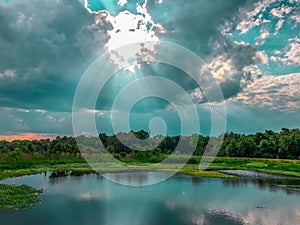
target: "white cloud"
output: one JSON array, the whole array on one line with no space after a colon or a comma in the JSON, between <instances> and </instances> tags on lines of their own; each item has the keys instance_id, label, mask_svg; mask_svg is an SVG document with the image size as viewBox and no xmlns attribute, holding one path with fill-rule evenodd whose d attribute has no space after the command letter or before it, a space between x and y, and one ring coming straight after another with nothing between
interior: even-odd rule
<instances>
[{"instance_id":1,"label":"white cloud","mask_svg":"<svg viewBox=\"0 0 300 225\"><path fill-rule=\"evenodd\" d=\"M255 55L254 56L254 60L258 62L258 63L267 64L268 62L268 58L267 54L263 51L257 51Z\"/></svg>"},{"instance_id":2,"label":"white cloud","mask_svg":"<svg viewBox=\"0 0 300 225\"><path fill-rule=\"evenodd\" d=\"M274 49L273 53L276 55L280 55L281 53L281 51L280 51L276 49L275 51Z\"/></svg>"},{"instance_id":3,"label":"white cloud","mask_svg":"<svg viewBox=\"0 0 300 225\"><path fill-rule=\"evenodd\" d=\"M98 110L94 109L94 110L89 109L85 109L84 111L98 116L98 117L102 116L106 114L116 113L119 111L114 110L116 111L112 110Z\"/></svg>"},{"instance_id":4,"label":"white cloud","mask_svg":"<svg viewBox=\"0 0 300 225\"><path fill-rule=\"evenodd\" d=\"M298 23L300 23L300 14L296 14L290 17L290 18L294 20Z\"/></svg>"},{"instance_id":5,"label":"white cloud","mask_svg":"<svg viewBox=\"0 0 300 225\"><path fill-rule=\"evenodd\" d=\"M236 69L232 59L228 58L228 56L226 55L220 55L212 60L210 63L206 64L206 68L204 69L203 67L203 71L207 70L211 71L212 74L217 81L222 82L226 81L228 79L233 79L233 76L237 73L237 69Z\"/></svg>"},{"instance_id":6,"label":"white cloud","mask_svg":"<svg viewBox=\"0 0 300 225\"><path fill-rule=\"evenodd\" d=\"M155 42L159 41L153 29L149 30L147 28L147 23L154 23L151 18L146 18L142 15L136 15L128 11L123 11L116 16L109 19L114 29L109 30L108 34L110 37L106 46L111 53L111 57L114 62L120 67L129 63L130 60L135 59L137 62L137 56L142 55L143 47L138 43L151 42ZM149 44L146 48L148 52L154 54L154 45ZM127 45L131 46L127 48L122 48Z\"/></svg>"},{"instance_id":7,"label":"white cloud","mask_svg":"<svg viewBox=\"0 0 300 225\"><path fill-rule=\"evenodd\" d=\"M260 1L256 3L255 2L254 9L250 11L247 10L249 9L241 9L241 11L240 13L242 18L243 18L241 22L237 25L237 30L240 30L242 34L245 33L246 33L251 29L262 24L262 23L269 22L269 21L263 19L263 14L268 7L273 3L277 1L275 0L263 0L265 1ZM254 17L257 16L257 17L255 20Z\"/></svg>"},{"instance_id":8,"label":"white cloud","mask_svg":"<svg viewBox=\"0 0 300 225\"><path fill-rule=\"evenodd\" d=\"M118 5L122 6L126 5L128 1L126 0L119 0L118 3Z\"/></svg>"},{"instance_id":9,"label":"white cloud","mask_svg":"<svg viewBox=\"0 0 300 225\"><path fill-rule=\"evenodd\" d=\"M163 0L156 0L154 1L158 4L162 4L163 2Z\"/></svg>"},{"instance_id":10,"label":"white cloud","mask_svg":"<svg viewBox=\"0 0 300 225\"><path fill-rule=\"evenodd\" d=\"M270 34L268 30L268 28L262 28L260 32L260 36L256 38L256 43L254 44L258 45L262 45L269 36Z\"/></svg>"},{"instance_id":11,"label":"white cloud","mask_svg":"<svg viewBox=\"0 0 300 225\"><path fill-rule=\"evenodd\" d=\"M284 21L285 20L281 19L277 22L275 30L275 36L278 32L282 27L284 23Z\"/></svg>"},{"instance_id":12,"label":"white cloud","mask_svg":"<svg viewBox=\"0 0 300 225\"><path fill-rule=\"evenodd\" d=\"M253 106L266 107L272 110L287 111L295 111L300 110L300 73L281 76L264 76L259 79L254 80L254 81L243 89L243 92L239 93L236 97L231 99L231 101L241 102L244 104Z\"/></svg>"},{"instance_id":13,"label":"white cloud","mask_svg":"<svg viewBox=\"0 0 300 225\"><path fill-rule=\"evenodd\" d=\"M283 26L287 16L295 20L299 19L297 11L296 6L291 7L289 6L279 6L278 1L276 0L266 0L264 1L259 1L254 4L254 8L249 11L249 7L247 4L245 8L240 10L240 21L237 25L236 30L240 32L240 34L245 34L249 31L256 27L260 28L260 34L255 38L256 42L255 44L258 46L262 45L268 37L272 34L277 35L279 31ZM273 23L276 23L275 28L275 32L271 29L269 29L273 27ZM292 16L291 14L296 14Z\"/></svg>"},{"instance_id":14,"label":"white cloud","mask_svg":"<svg viewBox=\"0 0 300 225\"><path fill-rule=\"evenodd\" d=\"M285 56L286 56L288 60L292 63L296 64L300 64L300 38L295 38L290 40L291 42L290 47L288 51Z\"/></svg>"},{"instance_id":15,"label":"white cloud","mask_svg":"<svg viewBox=\"0 0 300 225\"><path fill-rule=\"evenodd\" d=\"M17 109L17 111L22 112L28 113L31 112L27 109Z\"/></svg>"},{"instance_id":16,"label":"white cloud","mask_svg":"<svg viewBox=\"0 0 300 225\"><path fill-rule=\"evenodd\" d=\"M0 72L0 79L7 78L12 78L16 76L17 74L15 70L7 69L9 70L5 70L2 72Z\"/></svg>"},{"instance_id":17,"label":"white cloud","mask_svg":"<svg viewBox=\"0 0 300 225\"><path fill-rule=\"evenodd\" d=\"M282 18L285 16L283 15L288 15L293 9L292 7L284 6L285 7L274 8L269 12L275 17Z\"/></svg>"},{"instance_id":18,"label":"white cloud","mask_svg":"<svg viewBox=\"0 0 300 225\"><path fill-rule=\"evenodd\" d=\"M193 101L200 102L201 102L205 100L205 96L203 92L200 88L196 88L190 95ZM174 109L172 108L171 108L172 110Z\"/></svg>"},{"instance_id":19,"label":"white cloud","mask_svg":"<svg viewBox=\"0 0 300 225\"><path fill-rule=\"evenodd\" d=\"M276 50L272 53L276 54L272 56L270 58L271 61L276 62L280 62L287 65L293 65L300 64L300 38L295 37L297 38L288 39L288 45L284 48L284 52L283 52Z\"/></svg>"}]
</instances>

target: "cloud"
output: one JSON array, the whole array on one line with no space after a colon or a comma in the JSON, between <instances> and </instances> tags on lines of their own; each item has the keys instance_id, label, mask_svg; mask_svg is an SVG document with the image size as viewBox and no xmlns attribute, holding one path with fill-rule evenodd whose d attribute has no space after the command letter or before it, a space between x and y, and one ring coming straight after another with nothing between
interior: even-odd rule
<instances>
[{"instance_id":1,"label":"cloud","mask_svg":"<svg viewBox=\"0 0 300 225\"><path fill-rule=\"evenodd\" d=\"M268 58L263 50L259 52L257 48L245 43L232 42L226 39L224 45L220 45L218 41L214 45L214 52L210 58L210 61L204 65L203 69L200 74L200 76L207 76L203 73L207 70L210 71L213 76L217 81L221 88L225 99L230 98L234 96L240 92L246 85L261 75L260 70L255 66L258 64L268 64ZM197 88L195 91L198 92Z\"/></svg>"},{"instance_id":2,"label":"cloud","mask_svg":"<svg viewBox=\"0 0 300 225\"><path fill-rule=\"evenodd\" d=\"M300 64L300 38L296 37L297 38L290 38L286 47L285 48L285 54L283 55L281 54L283 53L279 51L279 55L280 54L282 55L277 56L271 56L270 59L275 62L280 62L287 65L295 65Z\"/></svg>"},{"instance_id":3,"label":"cloud","mask_svg":"<svg viewBox=\"0 0 300 225\"><path fill-rule=\"evenodd\" d=\"M300 38L293 38L295 39L291 39L291 42L290 47L288 51L285 56L286 56L291 63L300 64Z\"/></svg>"},{"instance_id":4,"label":"cloud","mask_svg":"<svg viewBox=\"0 0 300 225\"><path fill-rule=\"evenodd\" d=\"M285 20L281 19L277 22L276 27L275 34L278 34L278 32L282 27L284 23L284 21Z\"/></svg>"},{"instance_id":5,"label":"cloud","mask_svg":"<svg viewBox=\"0 0 300 225\"><path fill-rule=\"evenodd\" d=\"M159 35L160 39L174 42L182 45L190 49L196 53L202 56L211 54L211 45L222 36L220 28L226 23L232 24L241 7L245 5L245 1L240 1L238 2L230 0L225 2L220 0L214 1L206 1L204 0L196 1L191 4L187 4L186 1L181 0L177 1L166 1L161 4L158 4L153 0L148 2L149 12L155 22L161 25L165 29L165 33Z\"/></svg>"},{"instance_id":6,"label":"cloud","mask_svg":"<svg viewBox=\"0 0 300 225\"><path fill-rule=\"evenodd\" d=\"M224 94L225 98L251 105L264 105L277 110L285 110L276 105L275 95L280 99L279 103L285 105L284 100L289 103L289 109L298 110L298 103L293 96L298 96L296 89L298 84L291 74L288 78L276 78L271 76L259 79L265 72L263 68L276 63L283 65L299 65L299 38L295 38L294 33L286 34L287 24L296 33L298 26L295 22L299 22L296 1L291 1L285 6L276 0L251 1L220 0L212 1L200 0L189 3L183 0L173 1L148 0L146 5L136 6L141 1L116 1L110 4L98 3L108 7L99 12L87 10L87 1L59 0L32 0L25 3L21 0L0 1L0 114L3 119L0 123L0 132L51 133L72 134L71 111L76 86L82 75L91 62L108 48L112 49L120 44L124 43L124 37L127 41L162 40L174 42L188 48L200 56L219 84ZM138 65L142 68L133 76L127 71L118 73L107 84L101 93L95 112L100 117L107 116L114 99L120 90L135 79L152 75L170 79L181 86L197 102L205 104L206 100L201 88L181 70L156 63L149 65ZM136 114L171 108L167 102L157 100L142 104L134 109ZM180 97L161 86L149 83L148 87L163 94L171 95L175 101L180 101ZM138 97L143 94L143 86L133 92ZM273 39L276 32L286 42ZM288 90L284 83L290 84L293 90ZM204 71L199 71L199 76L205 76ZM187 59L182 58L178 60L188 63ZM135 122L142 124L143 117L139 115L141 121ZM266 94L268 100L262 100ZM132 50L131 55L137 52ZM271 82L276 82L275 87ZM133 71L137 68L129 68ZM275 104L265 103L269 101Z\"/></svg>"},{"instance_id":7,"label":"cloud","mask_svg":"<svg viewBox=\"0 0 300 225\"><path fill-rule=\"evenodd\" d=\"M275 17L282 18L285 16L283 15L288 15L291 11L292 13L293 8L292 7L284 6L283 7L275 8L274 8L269 12Z\"/></svg>"},{"instance_id":8,"label":"cloud","mask_svg":"<svg viewBox=\"0 0 300 225\"><path fill-rule=\"evenodd\" d=\"M295 20L297 23L300 23L300 15L298 14L294 14L296 15L291 16L291 19Z\"/></svg>"},{"instance_id":9,"label":"cloud","mask_svg":"<svg viewBox=\"0 0 300 225\"><path fill-rule=\"evenodd\" d=\"M147 7L147 0L141 5L137 4L136 9L137 13L135 14L127 10L121 12L113 17L108 14L106 18L112 25L112 29L108 31L109 39L106 45L107 48L110 53L110 56L113 62L120 68L134 60L137 62L140 58L146 61L153 58L153 56L155 53L155 43L151 44L151 42L158 42L159 40L156 33L163 33L164 31L163 27L159 24L156 24L149 13ZM140 68L139 67L138 63L134 63L134 65L126 69L134 73L136 68ZM128 45L131 44L130 47L124 49L124 46ZM138 44L144 42L150 42L146 44Z\"/></svg>"},{"instance_id":10,"label":"cloud","mask_svg":"<svg viewBox=\"0 0 300 225\"><path fill-rule=\"evenodd\" d=\"M189 5L184 1L158 3L154 1L148 1L146 5L136 6L137 15L133 14L134 10L121 12L122 7L118 6L120 12L110 15L108 11L103 10L98 13L86 10L87 1L84 2L85 8L80 2L68 0L64 1L42 1L34 0L25 4L20 0L12 0L8 4L4 2L0 3L1 20L0 25L2 31L0 35L0 48L5 50L0 52L0 71L15 71L15 76L0 83L0 107L15 107L33 109L43 109L53 111L70 111L77 82L92 59L104 52L106 47L113 48L124 42L124 38L141 41L145 39L164 40L173 41L191 49L202 56L211 66L220 82L226 98L234 96L240 91L241 83L245 79L244 68L261 61L258 50L254 47L246 44L238 44L227 39L221 28L225 22L234 23L234 18L239 12L240 7L244 7L244 1L240 1L238 5L235 1L220 1L214 2L200 1ZM186 87L186 91L192 91L196 87L192 84ZM178 78L178 83L184 83L185 78ZM161 13L164 8L168 8L167 15ZM113 86L109 86L107 95L111 92ZM124 7L129 7L129 3L123 2ZM153 28L148 30L149 22ZM188 15L182 11L189 11ZM156 70L157 75L162 73ZM219 16L214 16L217 11ZM132 33L130 29L136 29ZM156 30L165 31L160 33ZM203 11L199 13L198 8ZM130 23L133 27L128 27Z\"/></svg>"},{"instance_id":11,"label":"cloud","mask_svg":"<svg viewBox=\"0 0 300 225\"><path fill-rule=\"evenodd\" d=\"M300 73L295 74L291 74L283 76L264 76L256 80L243 89L243 91L234 98L231 99L231 101L238 102L255 107L265 107L271 110L285 111L289 112L296 111L300 110Z\"/></svg>"},{"instance_id":12,"label":"cloud","mask_svg":"<svg viewBox=\"0 0 300 225\"><path fill-rule=\"evenodd\" d=\"M15 70L12 70L8 69L2 72L0 72L0 79L11 78L15 77L17 75Z\"/></svg>"},{"instance_id":13,"label":"cloud","mask_svg":"<svg viewBox=\"0 0 300 225\"><path fill-rule=\"evenodd\" d=\"M13 133L48 133L64 135L68 135L72 134L72 120L71 122L72 115L68 112L57 112L47 111L39 109L36 110L32 109L14 108L4 107L0 107L0 115L1 119L0 124L0 134Z\"/></svg>"},{"instance_id":14,"label":"cloud","mask_svg":"<svg viewBox=\"0 0 300 225\"><path fill-rule=\"evenodd\" d=\"M90 59L103 50L103 44L106 40L102 41L100 37L99 36L103 35L99 29L89 30L90 25L94 23L94 15L89 14L79 2L70 0L60 1L33 0L26 2L19 0L12 0L7 3L4 1L0 1L0 71L1 75L0 92L0 106L28 108L40 108L57 111L58 110L71 111L72 100L76 84ZM94 44L92 43L102 42L102 44Z\"/></svg>"},{"instance_id":15,"label":"cloud","mask_svg":"<svg viewBox=\"0 0 300 225\"><path fill-rule=\"evenodd\" d=\"M243 34L247 33L247 32L255 27L260 25L269 21L263 18L263 14L269 6L275 2L277 1L275 0L262 0L254 3L253 7L252 4L248 4L247 7L241 9L240 14L240 18L242 18L242 19L239 23L236 28L238 30ZM249 8L253 8L250 11Z\"/></svg>"},{"instance_id":16,"label":"cloud","mask_svg":"<svg viewBox=\"0 0 300 225\"><path fill-rule=\"evenodd\" d=\"M241 8L239 16L237 20L236 31L241 35L249 34L248 39L249 44L249 37L253 37L256 41L255 45L259 46L265 43L266 39L274 36L278 35L278 31L284 26L285 22L288 22L290 27L292 30L297 27L297 24L290 26L296 21L299 14L299 7L295 1L287 1L267 0L261 1L261 0L256 2L252 5L250 2L245 8ZM285 38L285 36L282 37Z\"/></svg>"},{"instance_id":17,"label":"cloud","mask_svg":"<svg viewBox=\"0 0 300 225\"><path fill-rule=\"evenodd\" d=\"M164 2L160 5L155 4L153 1L149 1L149 11L152 16L153 20L160 24L164 28L165 32L158 35L159 39L164 40L173 41L190 49L201 57L206 63L206 69L208 68L219 83L226 99L236 95L247 82L257 75L255 74L250 75L249 71L245 72L246 69L257 64L267 63L268 59L264 51L260 51L257 47L244 43L233 41L228 38L228 34L236 29L237 24L242 16L241 10L248 10L253 7L253 1L246 2L242 1L237 2L233 1L199 1L187 5L185 1L172 1ZM194 89L190 87L190 91L195 90L191 93L193 97L200 96L202 98L203 94L199 94L199 88ZM206 76L203 69L199 76L201 77ZM162 14L163 7L170 9ZM201 98L198 102L205 102ZM262 35L262 39L268 37ZM180 59L183 61L186 59Z\"/></svg>"},{"instance_id":18,"label":"cloud","mask_svg":"<svg viewBox=\"0 0 300 225\"><path fill-rule=\"evenodd\" d=\"M120 6L125 6L123 5L127 4L128 1L126 0L119 0L118 3Z\"/></svg>"}]
</instances>

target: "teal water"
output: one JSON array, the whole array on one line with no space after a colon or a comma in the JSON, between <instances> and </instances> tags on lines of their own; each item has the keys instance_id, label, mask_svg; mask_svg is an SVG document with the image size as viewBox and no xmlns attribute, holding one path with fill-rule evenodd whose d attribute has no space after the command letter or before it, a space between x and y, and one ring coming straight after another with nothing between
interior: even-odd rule
<instances>
[{"instance_id":1,"label":"teal water","mask_svg":"<svg viewBox=\"0 0 300 225\"><path fill-rule=\"evenodd\" d=\"M26 224L55 225L59 224L66 225L135 225L159 225L170 224L174 225L209 224L223 225L236 224L300 224L300 195L297 189L299 181L282 181L251 179L226 180L216 179L205 179L179 175L159 184L145 187L132 187L119 185L111 182L96 174L50 178L50 174L44 174L28 176L1 181L1 183L20 184L27 184L39 188L44 186L45 192L40 195L41 204L34 206L31 210L23 212L18 211L0 212L0 224L7 225ZM159 174L155 173L121 173L111 175L121 180L125 179L133 184L141 184L149 179L156 179Z\"/></svg>"}]
</instances>

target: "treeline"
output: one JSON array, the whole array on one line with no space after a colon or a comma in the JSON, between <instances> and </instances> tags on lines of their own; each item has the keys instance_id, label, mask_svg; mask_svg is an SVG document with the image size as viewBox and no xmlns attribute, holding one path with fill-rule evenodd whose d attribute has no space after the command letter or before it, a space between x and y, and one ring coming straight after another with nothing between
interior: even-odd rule
<instances>
[{"instance_id":1,"label":"treeline","mask_svg":"<svg viewBox=\"0 0 300 225\"><path fill-rule=\"evenodd\" d=\"M74 160L75 159L80 159L81 155L76 142L75 138L71 137L65 137L57 137L53 140L48 139L38 140L31 140L33 141L25 140L17 140L9 142L4 140L0 142L0 162L22 161L33 160L51 160L70 159Z\"/></svg>"},{"instance_id":2,"label":"treeline","mask_svg":"<svg viewBox=\"0 0 300 225\"><path fill-rule=\"evenodd\" d=\"M242 157L261 158L284 159L300 159L300 133L299 129L289 129L283 128L280 132L276 133L276 132L270 130L260 133L245 135L230 133L225 134L225 137L223 142L222 147L218 155L228 157Z\"/></svg>"},{"instance_id":3,"label":"treeline","mask_svg":"<svg viewBox=\"0 0 300 225\"><path fill-rule=\"evenodd\" d=\"M192 140L195 140L195 136L188 137L172 136L157 136L150 138L148 133L142 130L137 132L132 132L137 139L147 140L147 145L141 146L135 143L130 135L126 133L121 133L109 136L105 134L100 134L99 137L89 137L81 136L77 138L78 144L74 137L58 137L53 140L48 139L31 141L0 141L0 161L14 161L32 159L40 159L44 160L53 159L83 159L80 151L87 153L96 154L100 152L105 153L106 151L103 146L118 159L137 160L144 162L153 162L160 161L169 154L179 149L182 154L192 145ZM267 131L249 135L232 133L226 133L221 147L218 153L218 157L240 157L261 158L284 159L300 159L300 133L299 129L288 129L284 128L279 132ZM194 155L201 156L204 152L210 138L205 136L199 135L196 140L198 140ZM179 146L179 139L181 140Z\"/></svg>"}]
</instances>

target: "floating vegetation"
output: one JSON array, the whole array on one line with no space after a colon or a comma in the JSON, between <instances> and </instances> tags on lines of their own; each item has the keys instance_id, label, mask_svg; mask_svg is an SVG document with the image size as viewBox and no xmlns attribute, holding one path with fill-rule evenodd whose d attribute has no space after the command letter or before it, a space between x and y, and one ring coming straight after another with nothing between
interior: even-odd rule
<instances>
[{"instance_id":1,"label":"floating vegetation","mask_svg":"<svg viewBox=\"0 0 300 225\"><path fill-rule=\"evenodd\" d=\"M0 184L0 210L27 210L29 209L36 204L39 203L38 195L43 192L43 190L30 187L26 185L17 186L13 185L8 185Z\"/></svg>"}]
</instances>

